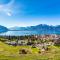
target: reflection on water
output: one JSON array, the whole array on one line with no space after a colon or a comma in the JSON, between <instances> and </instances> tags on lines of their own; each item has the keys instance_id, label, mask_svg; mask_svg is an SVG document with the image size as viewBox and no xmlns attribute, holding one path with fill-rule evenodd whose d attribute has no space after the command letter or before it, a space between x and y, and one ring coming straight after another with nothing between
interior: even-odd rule
<instances>
[{"instance_id":1,"label":"reflection on water","mask_svg":"<svg viewBox=\"0 0 60 60\"><path fill-rule=\"evenodd\" d=\"M7 31L9 32L1 33L0 35L5 35L16 36L20 36L23 35L21 36L28 35L33 35L38 33L35 31Z\"/></svg>"},{"instance_id":2,"label":"reflection on water","mask_svg":"<svg viewBox=\"0 0 60 60\"><path fill-rule=\"evenodd\" d=\"M10 36L8 35L13 36L19 36L30 35L34 35L47 34L60 34L59 32L55 32L49 31L51 32L41 31L7 31L9 32L1 33L0 34L1 35L6 35Z\"/></svg>"}]
</instances>

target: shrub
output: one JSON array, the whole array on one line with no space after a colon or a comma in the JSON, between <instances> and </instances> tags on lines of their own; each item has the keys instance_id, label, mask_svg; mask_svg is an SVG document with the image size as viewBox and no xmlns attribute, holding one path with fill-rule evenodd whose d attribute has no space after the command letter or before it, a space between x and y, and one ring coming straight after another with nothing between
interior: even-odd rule
<instances>
[{"instance_id":1,"label":"shrub","mask_svg":"<svg viewBox=\"0 0 60 60\"><path fill-rule=\"evenodd\" d=\"M19 54L30 54L32 52L29 50L24 48L19 50Z\"/></svg>"}]
</instances>

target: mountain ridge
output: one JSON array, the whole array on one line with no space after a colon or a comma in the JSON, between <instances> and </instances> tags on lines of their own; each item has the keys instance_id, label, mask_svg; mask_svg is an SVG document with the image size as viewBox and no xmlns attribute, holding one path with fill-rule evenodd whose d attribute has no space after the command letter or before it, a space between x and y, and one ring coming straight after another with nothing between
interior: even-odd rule
<instances>
[{"instance_id":1,"label":"mountain ridge","mask_svg":"<svg viewBox=\"0 0 60 60\"><path fill-rule=\"evenodd\" d=\"M10 28L10 30L21 31L44 31L48 32L49 31L53 31L54 32L55 31L60 32L60 25L56 25L56 26L44 24L41 24L34 26L22 27L14 27Z\"/></svg>"},{"instance_id":2,"label":"mountain ridge","mask_svg":"<svg viewBox=\"0 0 60 60\"><path fill-rule=\"evenodd\" d=\"M3 33L8 31L9 29L7 27L0 25L0 33Z\"/></svg>"}]
</instances>

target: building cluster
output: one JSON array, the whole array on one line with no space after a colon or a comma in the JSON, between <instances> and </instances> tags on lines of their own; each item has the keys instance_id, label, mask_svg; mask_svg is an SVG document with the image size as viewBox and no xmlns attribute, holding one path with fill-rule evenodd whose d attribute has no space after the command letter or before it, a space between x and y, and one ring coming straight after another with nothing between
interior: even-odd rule
<instances>
[{"instance_id":1,"label":"building cluster","mask_svg":"<svg viewBox=\"0 0 60 60\"><path fill-rule=\"evenodd\" d=\"M11 41L13 40L9 40L5 41L6 44L13 45L32 45L33 43L33 41L36 41L34 43L36 46L40 46L43 45L41 41L50 41L48 43L44 42L45 45L51 45L56 44L60 44L60 35L56 35L54 34L52 35L37 35L25 36L21 37L23 36L19 36L16 40ZM11 38L12 37L8 38L11 39ZM19 38L23 37L22 38L22 39ZM14 36L14 38L15 38L15 37Z\"/></svg>"}]
</instances>

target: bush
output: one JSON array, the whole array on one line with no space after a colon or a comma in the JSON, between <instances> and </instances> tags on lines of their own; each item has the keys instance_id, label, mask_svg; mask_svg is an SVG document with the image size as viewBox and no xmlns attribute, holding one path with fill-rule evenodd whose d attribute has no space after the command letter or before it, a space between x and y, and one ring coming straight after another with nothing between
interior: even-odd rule
<instances>
[{"instance_id":1,"label":"bush","mask_svg":"<svg viewBox=\"0 0 60 60\"><path fill-rule=\"evenodd\" d=\"M30 54L32 52L27 49L24 48L19 50L19 54Z\"/></svg>"}]
</instances>

